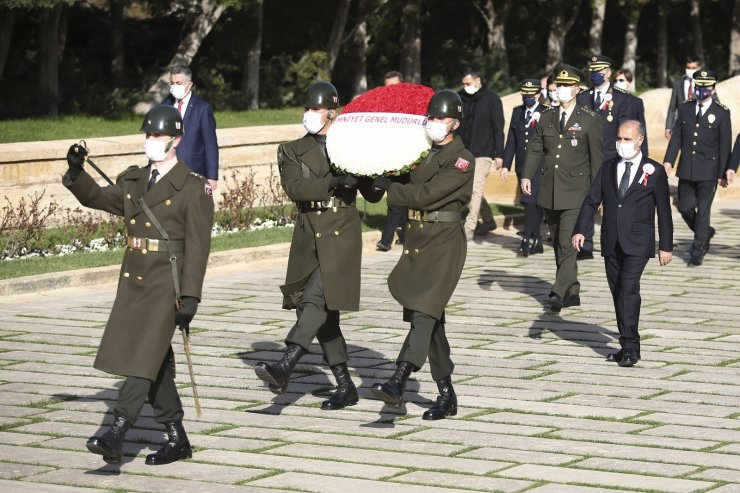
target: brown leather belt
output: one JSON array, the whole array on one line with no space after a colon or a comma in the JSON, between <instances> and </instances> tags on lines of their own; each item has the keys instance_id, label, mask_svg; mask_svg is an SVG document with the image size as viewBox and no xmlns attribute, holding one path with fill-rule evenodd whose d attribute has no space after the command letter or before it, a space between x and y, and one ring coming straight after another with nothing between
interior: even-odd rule
<instances>
[{"instance_id":1,"label":"brown leather belt","mask_svg":"<svg viewBox=\"0 0 740 493\"><path fill-rule=\"evenodd\" d=\"M433 211L431 212L408 209L408 214L407 216L409 220L424 222L461 222L463 217L461 212L455 211Z\"/></svg>"},{"instance_id":2,"label":"brown leather belt","mask_svg":"<svg viewBox=\"0 0 740 493\"><path fill-rule=\"evenodd\" d=\"M128 247L134 250L139 250L149 252L161 252L168 253L167 242L173 251L182 252L184 247L184 240L172 240L154 239L138 237L128 236L126 240L126 243Z\"/></svg>"}]
</instances>

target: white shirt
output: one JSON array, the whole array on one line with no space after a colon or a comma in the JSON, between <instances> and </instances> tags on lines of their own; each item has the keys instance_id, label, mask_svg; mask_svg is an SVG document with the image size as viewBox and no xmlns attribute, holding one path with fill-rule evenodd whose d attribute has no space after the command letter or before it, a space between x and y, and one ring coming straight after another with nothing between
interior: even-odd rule
<instances>
[{"instance_id":1,"label":"white shirt","mask_svg":"<svg viewBox=\"0 0 740 493\"><path fill-rule=\"evenodd\" d=\"M617 166L617 186L618 188L626 168L626 162L628 161L632 163L630 170L630 176L628 188L633 182L641 163L642 159L642 153L638 151L638 154L631 159L621 159Z\"/></svg>"},{"instance_id":2,"label":"white shirt","mask_svg":"<svg viewBox=\"0 0 740 493\"><path fill-rule=\"evenodd\" d=\"M184 121L184 117L189 103L189 101L192 95L192 91L191 89L182 100L183 105L182 103L181 115ZM176 109L178 107L178 103L180 100L175 100L175 101L173 105Z\"/></svg>"},{"instance_id":3,"label":"white shirt","mask_svg":"<svg viewBox=\"0 0 740 493\"><path fill-rule=\"evenodd\" d=\"M692 87L692 93L694 88L695 90L695 85L690 77L685 77L684 82L684 101L691 99L695 99L695 96L693 94L689 95L689 87Z\"/></svg>"},{"instance_id":4,"label":"white shirt","mask_svg":"<svg viewBox=\"0 0 740 493\"><path fill-rule=\"evenodd\" d=\"M710 97L707 102L700 103L702 104L701 111L701 116L702 116L706 113L707 109L711 106L713 99ZM697 100L697 115L699 112L699 103Z\"/></svg>"},{"instance_id":5,"label":"white shirt","mask_svg":"<svg viewBox=\"0 0 740 493\"><path fill-rule=\"evenodd\" d=\"M152 167L150 173L150 180L151 178L151 173L155 168L159 173L154 183L158 183L164 175L171 171L178 161L177 158L174 158L157 164L152 162Z\"/></svg>"},{"instance_id":6,"label":"white shirt","mask_svg":"<svg viewBox=\"0 0 740 493\"><path fill-rule=\"evenodd\" d=\"M594 97L594 101L599 101L600 99L600 105L604 103L606 93L608 92L610 86L610 82L606 82L601 88L595 88Z\"/></svg>"}]
</instances>

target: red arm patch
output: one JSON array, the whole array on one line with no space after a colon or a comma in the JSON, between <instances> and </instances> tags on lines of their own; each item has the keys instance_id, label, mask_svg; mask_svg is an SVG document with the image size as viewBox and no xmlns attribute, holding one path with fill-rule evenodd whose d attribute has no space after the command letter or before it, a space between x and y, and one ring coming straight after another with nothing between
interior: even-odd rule
<instances>
[{"instance_id":1,"label":"red arm patch","mask_svg":"<svg viewBox=\"0 0 740 493\"><path fill-rule=\"evenodd\" d=\"M455 163L455 167L462 172L466 172L467 171L470 164L470 162L466 160L461 157L459 157Z\"/></svg>"}]
</instances>

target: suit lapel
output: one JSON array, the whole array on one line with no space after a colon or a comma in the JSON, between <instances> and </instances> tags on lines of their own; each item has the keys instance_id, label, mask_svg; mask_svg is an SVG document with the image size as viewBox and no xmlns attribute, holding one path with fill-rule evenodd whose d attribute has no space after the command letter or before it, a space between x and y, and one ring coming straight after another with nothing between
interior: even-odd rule
<instances>
[{"instance_id":1,"label":"suit lapel","mask_svg":"<svg viewBox=\"0 0 740 493\"><path fill-rule=\"evenodd\" d=\"M627 190L624 197L625 199L631 193L635 190L642 186L640 180L643 174L643 167L646 162L648 158L643 155L641 160L636 170L635 176ZM650 181L648 178L648 184Z\"/></svg>"},{"instance_id":2,"label":"suit lapel","mask_svg":"<svg viewBox=\"0 0 740 493\"><path fill-rule=\"evenodd\" d=\"M187 128L189 123L194 115L195 109L197 105L196 102L196 96L192 94L188 103L183 122L184 127Z\"/></svg>"}]
</instances>

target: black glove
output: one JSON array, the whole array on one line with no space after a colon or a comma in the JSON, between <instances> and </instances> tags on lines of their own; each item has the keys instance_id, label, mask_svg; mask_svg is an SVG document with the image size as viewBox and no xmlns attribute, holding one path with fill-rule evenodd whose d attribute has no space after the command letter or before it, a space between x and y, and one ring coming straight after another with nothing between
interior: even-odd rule
<instances>
[{"instance_id":1,"label":"black glove","mask_svg":"<svg viewBox=\"0 0 740 493\"><path fill-rule=\"evenodd\" d=\"M373 181L373 188L377 190L388 190L388 189L393 182L390 178L379 176Z\"/></svg>"},{"instance_id":2,"label":"black glove","mask_svg":"<svg viewBox=\"0 0 740 493\"><path fill-rule=\"evenodd\" d=\"M184 296L181 298L180 307L176 310L175 317L175 322L180 329L187 328L194 317L197 311L199 301L196 297Z\"/></svg>"},{"instance_id":3,"label":"black glove","mask_svg":"<svg viewBox=\"0 0 740 493\"><path fill-rule=\"evenodd\" d=\"M82 146L78 144L74 144L68 149L67 160L69 168L69 172L70 178L74 181L78 177L82 170L87 154L87 150Z\"/></svg>"},{"instance_id":4,"label":"black glove","mask_svg":"<svg viewBox=\"0 0 740 493\"><path fill-rule=\"evenodd\" d=\"M329 189L340 189L344 188L351 189L357 188L358 184L357 178L352 175L348 174L347 175L333 176L330 180L329 185Z\"/></svg>"}]
</instances>

